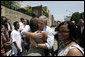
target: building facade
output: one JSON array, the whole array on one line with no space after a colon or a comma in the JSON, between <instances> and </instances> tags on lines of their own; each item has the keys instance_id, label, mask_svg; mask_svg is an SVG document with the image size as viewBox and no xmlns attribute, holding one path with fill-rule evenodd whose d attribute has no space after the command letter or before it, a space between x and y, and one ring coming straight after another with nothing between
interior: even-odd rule
<instances>
[{"instance_id":1,"label":"building facade","mask_svg":"<svg viewBox=\"0 0 85 57\"><path fill-rule=\"evenodd\" d=\"M46 13L49 13L47 14L48 16L47 19L48 17L47 21L47 25L50 26L53 24L53 20L54 20L52 15L49 10L47 6L44 6L44 8L41 4L40 6L31 7L33 12L36 16L37 17L42 16L40 15L45 15L43 9L44 9Z\"/></svg>"}]
</instances>

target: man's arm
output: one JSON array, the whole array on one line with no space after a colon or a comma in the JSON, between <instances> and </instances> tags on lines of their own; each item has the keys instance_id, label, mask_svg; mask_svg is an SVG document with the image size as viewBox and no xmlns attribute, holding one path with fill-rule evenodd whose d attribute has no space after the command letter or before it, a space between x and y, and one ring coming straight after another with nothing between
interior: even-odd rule
<instances>
[{"instance_id":1,"label":"man's arm","mask_svg":"<svg viewBox=\"0 0 85 57\"><path fill-rule=\"evenodd\" d=\"M13 31L11 34L12 42L15 46L16 47L18 52L20 52L20 50L16 42L16 35Z\"/></svg>"},{"instance_id":2,"label":"man's arm","mask_svg":"<svg viewBox=\"0 0 85 57\"><path fill-rule=\"evenodd\" d=\"M46 30L47 34L47 42L45 43L48 49L52 49L52 48L54 41L54 35L52 34L52 30L53 29L49 28Z\"/></svg>"},{"instance_id":3,"label":"man's arm","mask_svg":"<svg viewBox=\"0 0 85 57\"><path fill-rule=\"evenodd\" d=\"M39 48L50 49L52 48L54 41L54 37L52 33L52 32L51 28L49 31L48 29L47 41L46 43L39 44L37 45Z\"/></svg>"},{"instance_id":4,"label":"man's arm","mask_svg":"<svg viewBox=\"0 0 85 57\"><path fill-rule=\"evenodd\" d=\"M27 35L32 36L32 33L30 32L25 31L24 30L23 35L29 36Z\"/></svg>"},{"instance_id":5,"label":"man's arm","mask_svg":"<svg viewBox=\"0 0 85 57\"><path fill-rule=\"evenodd\" d=\"M18 54L20 51L20 50L16 43L17 42L13 42L16 48L17 48Z\"/></svg>"},{"instance_id":6,"label":"man's arm","mask_svg":"<svg viewBox=\"0 0 85 57\"><path fill-rule=\"evenodd\" d=\"M37 47L47 49L51 49L53 45L54 41L54 39L50 40L49 39L46 43L38 44L37 43Z\"/></svg>"},{"instance_id":7,"label":"man's arm","mask_svg":"<svg viewBox=\"0 0 85 57\"><path fill-rule=\"evenodd\" d=\"M33 32L35 33L25 31L24 30L23 35L29 36L33 38L42 38L42 37L41 33Z\"/></svg>"},{"instance_id":8,"label":"man's arm","mask_svg":"<svg viewBox=\"0 0 85 57\"><path fill-rule=\"evenodd\" d=\"M47 47L45 43L43 44L37 44L37 47L47 49Z\"/></svg>"}]
</instances>

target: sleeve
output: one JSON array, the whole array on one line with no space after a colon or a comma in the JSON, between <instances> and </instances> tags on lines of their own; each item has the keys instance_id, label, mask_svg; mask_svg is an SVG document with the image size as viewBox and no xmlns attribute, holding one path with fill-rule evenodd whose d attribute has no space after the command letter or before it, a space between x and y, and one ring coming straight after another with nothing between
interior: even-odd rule
<instances>
[{"instance_id":1,"label":"sleeve","mask_svg":"<svg viewBox=\"0 0 85 57\"><path fill-rule=\"evenodd\" d=\"M52 49L52 48L54 41L54 35L52 33L52 29L49 29L47 32L47 36L48 36L46 45L48 49Z\"/></svg>"},{"instance_id":2,"label":"sleeve","mask_svg":"<svg viewBox=\"0 0 85 57\"><path fill-rule=\"evenodd\" d=\"M30 26L27 25L24 29L24 31L30 31Z\"/></svg>"},{"instance_id":3,"label":"sleeve","mask_svg":"<svg viewBox=\"0 0 85 57\"><path fill-rule=\"evenodd\" d=\"M12 32L11 35L12 42L15 42L16 40L16 34Z\"/></svg>"},{"instance_id":4,"label":"sleeve","mask_svg":"<svg viewBox=\"0 0 85 57\"><path fill-rule=\"evenodd\" d=\"M30 31L30 26L26 26L21 32L21 35L23 35L23 32L28 31Z\"/></svg>"}]
</instances>

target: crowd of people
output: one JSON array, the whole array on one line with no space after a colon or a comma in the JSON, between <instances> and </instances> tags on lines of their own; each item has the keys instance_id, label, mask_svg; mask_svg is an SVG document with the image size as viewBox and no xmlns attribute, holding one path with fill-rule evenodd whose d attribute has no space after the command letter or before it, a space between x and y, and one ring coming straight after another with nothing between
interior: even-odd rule
<instances>
[{"instance_id":1,"label":"crowd of people","mask_svg":"<svg viewBox=\"0 0 85 57\"><path fill-rule=\"evenodd\" d=\"M78 25L77 23L74 22L76 21L71 21L65 22L67 21L62 22L58 21L57 24L56 29L55 27L55 32L52 31L52 28L47 25L47 17L45 16L40 16L38 19L37 17L33 18L29 21L29 20L24 18L20 18L20 21L16 21L13 23L13 27L10 20L10 19L7 18L3 16L1 16L1 56L25 56L23 55L25 50L27 51L27 56L83 56L84 54L84 19L79 19ZM54 51L53 45L54 43L54 37L58 43L58 49Z\"/></svg>"}]
</instances>

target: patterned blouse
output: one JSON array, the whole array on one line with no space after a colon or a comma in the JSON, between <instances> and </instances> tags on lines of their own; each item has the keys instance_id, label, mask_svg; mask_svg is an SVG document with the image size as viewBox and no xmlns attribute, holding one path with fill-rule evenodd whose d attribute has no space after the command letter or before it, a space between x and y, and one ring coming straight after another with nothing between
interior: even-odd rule
<instances>
[{"instance_id":1,"label":"patterned blouse","mask_svg":"<svg viewBox=\"0 0 85 57\"><path fill-rule=\"evenodd\" d=\"M70 49L76 48L81 51L82 54L84 54L83 48L81 47L77 44L72 46L71 46L65 49L61 49L61 50L62 51L58 52L58 56L66 56L68 53Z\"/></svg>"}]
</instances>

